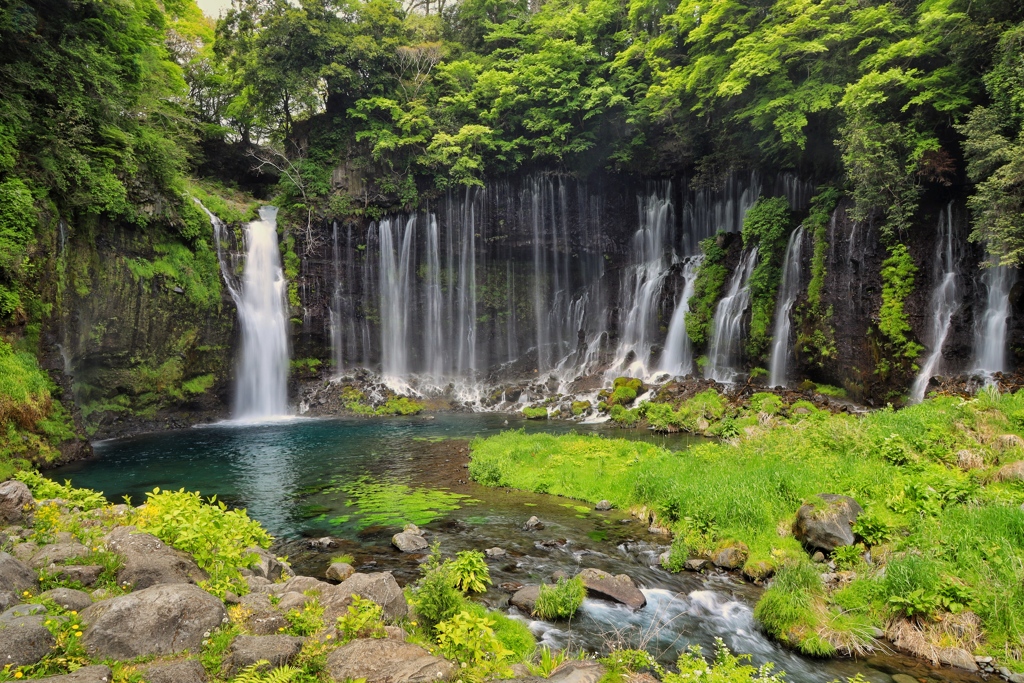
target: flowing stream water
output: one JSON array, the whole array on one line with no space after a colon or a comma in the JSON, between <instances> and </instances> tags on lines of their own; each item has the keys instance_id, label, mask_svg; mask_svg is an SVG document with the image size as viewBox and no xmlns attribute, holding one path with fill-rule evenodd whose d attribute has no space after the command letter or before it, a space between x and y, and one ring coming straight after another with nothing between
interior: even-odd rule
<instances>
[{"instance_id":1,"label":"flowing stream water","mask_svg":"<svg viewBox=\"0 0 1024 683\"><path fill-rule=\"evenodd\" d=\"M783 276L776 304L776 318L773 331L773 339L769 370L769 386L785 386L787 381L787 366L790 354L791 310L800 292L801 282L801 255L804 232L802 226L791 234L786 248L783 267Z\"/></svg>"},{"instance_id":2,"label":"flowing stream water","mask_svg":"<svg viewBox=\"0 0 1024 683\"><path fill-rule=\"evenodd\" d=\"M670 574L656 565L669 541L621 511L597 512L587 505L557 497L482 487L468 480L464 465L468 457L467 439L513 428L547 432L586 431L650 440L675 450L687 448L696 439L679 435L657 436L645 430L608 432L598 426L520 421L490 414L465 414L367 420L363 419L298 420L255 425L225 424L96 443L96 457L47 472L51 478L104 491L113 502L128 494L137 505L152 488L197 490L246 509L278 538L276 551L289 556L301 573L322 575L333 555L350 553L359 572L392 571L402 585L417 579L419 556L398 552L389 541L401 525L395 516L415 515L431 542L439 542L444 553L498 546L509 552L505 558L488 561L494 584L481 600L527 622L540 641L558 647L570 644L596 652L606 651L611 643L647 647L669 665L688 644L699 644L710 653L718 636L735 652L750 654L755 663L774 661L792 683L824 683L861 673L872 683L892 683L891 674L906 673L923 682L980 680L903 657L880 655L863 660L806 658L785 649L761 634L751 611L762 590L723 572ZM510 608L501 583L549 581L553 571L576 572L585 566L630 575L641 585L649 604L637 613L601 600L588 599L572 622L537 621ZM547 525L539 532L523 532L522 523L535 514ZM309 539L331 536L333 547L312 549Z\"/></svg>"},{"instance_id":3,"label":"flowing stream water","mask_svg":"<svg viewBox=\"0 0 1024 683\"><path fill-rule=\"evenodd\" d=\"M959 260L956 236L954 232L953 205L952 200L947 207L940 212L938 226L939 239L936 244L933 266L933 280L935 284L930 298L929 311L929 351L911 388L910 399L912 403L919 403L924 399L928 384L932 376L939 370L942 357L942 349L951 327L953 315L960 306L960 297L958 285L958 272Z\"/></svg>"}]
</instances>

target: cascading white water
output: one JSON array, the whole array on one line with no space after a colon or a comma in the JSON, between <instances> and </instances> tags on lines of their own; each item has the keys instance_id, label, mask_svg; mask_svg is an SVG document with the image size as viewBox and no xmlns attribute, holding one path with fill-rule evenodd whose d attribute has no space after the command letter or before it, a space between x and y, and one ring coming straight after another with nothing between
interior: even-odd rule
<instances>
[{"instance_id":1,"label":"cascading white water","mask_svg":"<svg viewBox=\"0 0 1024 683\"><path fill-rule=\"evenodd\" d=\"M975 331L974 358L974 370L988 376L997 372L1004 372L1008 369L1006 365L1007 332L1010 313L1009 293L1016 281L1017 269L1001 265L993 265L986 268L981 278L987 289L985 310Z\"/></svg>"},{"instance_id":2,"label":"cascading white water","mask_svg":"<svg viewBox=\"0 0 1024 683\"><path fill-rule=\"evenodd\" d=\"M935 259L933 263L933 276L935 283L930 299L929 312L930 323L929 334L930 349L911 388L910 399L913 404L923 400L931 377L938 371L942 356L942 348L948 335L953 315L959 306L956 237L954 233L953 210L952 201L946 209L940 212L938 228L939 238L936 244Z\"/></svg>"},{"instance_id":3,"label":"cascading white water","mask_svg":"<svg viewBox=\"0 0 1024 683\"><path fill-rule=\"evenodd\" d=\"M379 276L379 285L382 349L382 371L385 381L396 386L404 384L408 374L407 335L411 289L413 255L416 217L412 216L403 221L387 218L381 220L377 225L381 256ZM395 237L401 225L400 243Z\"/></svg>"},{"instance_id":4,"label":"cascading white water","mask_svg":"<svg viewBox=\"0 0 1024 683\"><path fill-rule=\"evenodd\" d=\"M247 224L245 230L246 254L240 291L232 294L236 301L241 329L241 345L237 368L234 415L237 419L250 420L287 415L287 379L289 367L288 326L286 283L280 260L276 227L277 208L266 206L259 210L260 220Z\"/></svg>"},{"instance_id":5,"label":"cascading white water","mask_svg":"<svg viewBox=\"0 0 1024 683\"><path fill-rule=\"evenodd\" d=\"M703 256L690 257L684 261L682 276L684 282L682 291L676 301L658 371L668 373L673 377L686 375L691 372L693 364L692 344L686 332L685 318L689 310L689 301L694 293L696 278Z\"/></svg>"},{"instance_id":6,"label":"cascading white water","mask_svg":"<svg viewBox=\"0 0 1024 683\"><path fill-rule=\"evenodd\" d=\"M787 380L786 375L790 349L791 311L800 291L801 277L801 255L804 232L802 226L791 234L786 248L783 269L783 275L776 306L776 317L773 332L773 338L769 369L769 386L785 386Z\"/></svg>"},{"instance_id":7,"label":"cascading white water","mask_svg":"<svg viewBox=\"0 0 1024 683\"><path fill-rule=\"evenodd\" d=\"M733 365L738 359L744 328L743 323L749 303L749 280L757 261L758 249L755 247L743 255L739 264L731 278L726 295L720 301L716 309L712 329L712 339L704 372L704 378L726 383L733 382L738 374Z\"/></svg>"},{"instance_id":8,"label":"cascading white water","mask_svg":"<svg viewBox=\"0 0 1024 683\"><path fill-rule=\"evenodd\" d=\"M654 192L639 201L640 220L638 229L634 234L630 245L634 264L625 269L621 288L619 329L620 337L615 359L611 367L611 374L627 374L640 377L648 376L655 318L663 281L668 273L670 264L666 247L669 230L672 225L672 208L670 186L660 192Z\"/></svg>"}]
</instances>

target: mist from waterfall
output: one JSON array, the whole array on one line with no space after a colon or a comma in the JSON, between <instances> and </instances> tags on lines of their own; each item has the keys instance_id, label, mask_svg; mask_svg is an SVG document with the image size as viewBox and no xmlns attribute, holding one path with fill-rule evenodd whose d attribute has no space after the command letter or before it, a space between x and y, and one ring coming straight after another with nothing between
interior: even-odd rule
<instances>
[{"instance_id":1,"label":"mist from waterfall","mask_svg":"<svg viewBox=\"0 0 1024 683\"><path fill-rule=\"evenodd\" d=\"M951 201L946 208L940 212L937 230L939 238L936 243L933 265L933 280L935 284L929 301L929 351L911 387L910 398L911 403L918 403L923 400L931 377L939 370L942 357L942 349L951 327L953 314L959 307L958 269L959 259L953 217L953 204Z\"/></svg>"},{"instance_id":2,"label":"mist from waterfall","mask_svg":"<svg viewBox=\"0 0 1024 683\"><path fill-rule=\"evenodd\" d=\"M277 208L266 206L259 209L260 219L247 224L245 228L246 253L240 291L232 293L236 302L241 330L241 344L236 370L235 398L233 416L241 420L255 420L282 416L288 414L287 395L287 380L289 369L288 322L286 282L280 261L276 224Z\"/></svg>"},{"instance_id":3,"label":"mist from waterfall","mask_svg":"<svg viewBox=\"0 0 1024 683\"><path fill-rule=\"evenodd\" d=\"M791 315L792 309L801 290L801 261L804 230L800 226L790 236L786 248L783 267L783 275L776 303L776 315L773 332L772 348L769 366L769 385L773 387L787 385L787 367L791 349L790 341L791 331Z\"/></svg>"},{"instance_id":4,"label":"mist from waterfall","mask_svg":"<svg viewBox=\"0 0 1024 683\"><path fill-rule=\"evenodd\" d=\"M989 376L997 372L1004 372L1008 370L1006 359L1008 325L1010 314L1010 291L1017 279L1017 269L1002 265L993 265L984 269L981 279L987 290L985 309L975 330L974 359L974 370Z\"/></svg>"},{"instance_id":5,"label":"mist from waterfall","mask_svg":"<svg viewBox=\"0 0 1024 683\"><path fill-rule=\"evenodd\" d=\"M703 260L703 255L688 258L684 261L682 270L683 288L676 300L658 370L669 374L674 377L687 375L693 370L693 351L692 344L686 332L685 319L689 309L689 301L694 293L697 272Z\"/></svg>"},{"instance_id":6,"label":"mist from waterfall","mask_svg":"<svg viewBox=\"0 0 1024 683\"><path fill-rule=\"evenodd\" d=\"M741 346L745 330L744 324L750 301L749 281L757 261L758 249L754 247L743 254L739 264L731 277L726 294L718 303L712 325L712 338L704 371L704 378L726 383L734 382L738 374L736 367L741 355Z\"/></svg>"}]
</instances>

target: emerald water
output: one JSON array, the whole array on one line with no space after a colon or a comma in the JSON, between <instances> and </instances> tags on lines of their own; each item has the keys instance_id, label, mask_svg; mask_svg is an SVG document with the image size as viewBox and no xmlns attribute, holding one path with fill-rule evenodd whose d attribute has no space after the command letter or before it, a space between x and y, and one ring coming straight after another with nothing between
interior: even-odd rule
<instances>
[{"instance_id":1,"label":"emerald water","mask_svg":"<svg viewBox=\"0 0 1024 683\"><path fill-rule=\"evenodd\" d=\"M552 496L481 487L467 480L468 439L512 428L552 432L587 431L652 440L671 449L683 450L695 441L691 437L612 429L605 426L523 421L493 413L376 419L289 420L262 424L223 424L95 443L96 457L51 471L50 477L101 490L115 503L127 495L138 504L152 488L194 490L246 509L278 538L278 552L289 556L300 573L321 574L334 554L352 554L358 571L392 571L402 584L416 579L419 557L398 552L389 540L406 520L418 523L445 553L498 546L509 552L503 559L489 560L494 586L482 599L494 608L507 609L508 594L499 584L548 582L554 571L573 573L586 566L631 575L643 588L649 605L637 612L589 598L573 622L547 623L521 615L541 641L560 648L569 644L600 652L613 644L642 646L669 662L689 644L698 643L710 653L718 636L735 652L750 654L755 663L773 661L796 683L825 683L861 672L871 682L889 683L893 673L908 673L922 681L972 681L981 679L947 669L935 670L914 659L884 655L857 661L846 659L814 660L793 654L761 635L751 613L761 589L724 574L670 574L657 566L657 558L669 542L620 511L597 513L588 505ZM547 525L539 532L524 532L521 525L533 514Z\"/></svg>"}]
</instances>

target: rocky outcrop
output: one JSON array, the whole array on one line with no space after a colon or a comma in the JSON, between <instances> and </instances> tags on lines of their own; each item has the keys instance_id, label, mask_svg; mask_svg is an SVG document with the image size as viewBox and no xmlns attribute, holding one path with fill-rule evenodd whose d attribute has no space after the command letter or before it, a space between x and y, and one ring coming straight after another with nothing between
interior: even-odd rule
<instances>
[{"instance_id":1,"label":"rocky outcrop","mask_svg":"<svg viewBox=\"0 0 1024 683\"><path fill-rule=\"evenodd\" d=\"M636 585L632 578L624 574L614 576L601 570L590 568L585 568L578 575L591 595L623 604L635 610L643 608L647 602L646 598Z\"/></svg>"},{"instance_id":2,"label":"rocky outcrop","mask_svg":"<svg viewBox=\"0 0 1024 683\"><path fill-rule=\"evenodd\" d=\"M348 563L337 562L333 562L324 573L327 579L343 582L355 573L355 569Z\"/></svg>"},{"instance_id":3,"label":"rocky outcrop","mask_svg":"<svg viewBox=\"0 0 1024 683\"><path fill-rule=\"evenodd\" d=\"M107 536L105 540L109 550L122 557L123 565L117 574L118 584L129 585L139 590L162 584L194 584L207 579L206 573L201 570L191 556L186 553L176 550L151 534L140 532L133 527L116 527Z\"/></svg>"},{"instance_id":4,"label":"rocky outcrop","mask_svg":"<svg viewBox=\"0 0 1024 683\"><path fill-rule=\"evenodd\" d=\"M253 574L260 577L265 578L272 582L280 581L288 572L289 567L272 553L262 548L256 547L249 547L245 552L256 556L257 560L250 568Z\"/></svg>"},{"instance_id":5,"label":"rocky outcrop","mask_svg":"<svg viewBox=\"0 0 1024 683\"><path fill-rule=\"evenodd\" d=\"M87 626L81 641L87 652L94 656L117 659L129 659L141 656L175 654L185 650L198 651L204 639L226 619L226 612L222 601L196 586L180 583L155 586L95 604L82 612L80 617Z\"/></svg>"},{"instance_id":6,"label":"rocky outcrop","mask_svg":"<svg viewBox=\"0 0 1024 683\"><path fill-rule=\"evenodd\" d=\"M818 501L803 505L798 511L792 530L794 535L805 547L830 552L837 547L851 545L857 542L851 527L863 509L854 499L847 496L828 494L818 494Z\"/></svg>"},{"instance_id":7,"label":"rocky outcrop","mask_svg":"<svg viewBox=\"0 0 1024 683\"><path fill-rule=\"evenodd\" d=\"M433 656L419 646L393 639L359 639L331 653L327 659L327 668L333 678L338 681L364 679L368 683L426 683L451 680L456 670L453 664L444 659Z\"/></svg>"}]
</instances>

